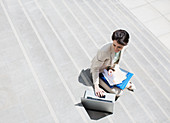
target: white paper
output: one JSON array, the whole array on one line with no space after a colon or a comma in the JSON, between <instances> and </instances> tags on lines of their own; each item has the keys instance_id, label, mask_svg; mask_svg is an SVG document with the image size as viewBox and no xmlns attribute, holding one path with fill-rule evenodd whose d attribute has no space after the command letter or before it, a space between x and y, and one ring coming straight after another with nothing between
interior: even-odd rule
<instances>
[{"instance_id":1,"label":"white paper","mask_svg":"<svg viewBox=\"0 0 170 123\"><path fill-rule=\"evenodd\" d=\"M105 68L103 74L106 79L111 86L122 83L122 81L126 79L126 77L127 79L126 74L128 74L122 71L117 67L116 66L115 71L111 71L111 72L106 70Z\"/></svg>"}]
</instances>

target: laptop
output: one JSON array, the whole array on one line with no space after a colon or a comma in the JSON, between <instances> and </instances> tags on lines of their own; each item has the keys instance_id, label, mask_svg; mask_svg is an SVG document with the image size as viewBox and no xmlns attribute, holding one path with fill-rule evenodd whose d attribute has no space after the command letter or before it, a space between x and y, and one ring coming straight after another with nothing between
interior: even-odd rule
<instances>
[{"instance_id":1,"label":"laptop","mask_svg":"<svg viewBox=\"0 0 170 123\"><path fill-rule=\"evenodd\" d=\"M113 113L115 100L115 94L107 93L106 92L104 97L99 97L95 96L95 95L94 91L88 90L86 90L84 94L84 97L81 98L81 101L84 107L87 109L99 111Z\"/></svg>"}]
</instances>

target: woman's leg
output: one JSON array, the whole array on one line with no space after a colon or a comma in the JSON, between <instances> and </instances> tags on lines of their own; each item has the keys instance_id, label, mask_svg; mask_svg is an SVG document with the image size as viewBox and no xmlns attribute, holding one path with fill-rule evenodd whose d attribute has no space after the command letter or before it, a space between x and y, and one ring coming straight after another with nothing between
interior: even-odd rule
<instances>
[{"instance_id":1,"label":"woman's leg","mask_svg":"<svg viewBox=\"0 0 170 123\"><path fill-rule=\"evenodd\" d=\"M116 87L110 88L104 81L100 79L99 84L107 91L111 93L117 94L115 95L117 96L121 96L123 94L123 90L119 89L121 88Z\"/></svg>"}]
</instances>

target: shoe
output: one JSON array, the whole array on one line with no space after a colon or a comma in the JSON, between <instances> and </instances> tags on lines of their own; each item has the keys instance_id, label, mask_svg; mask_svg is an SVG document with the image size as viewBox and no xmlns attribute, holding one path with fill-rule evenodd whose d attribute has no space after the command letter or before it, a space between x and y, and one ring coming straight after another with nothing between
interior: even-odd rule
<instances>
[{"instance_id":1,"label":"shoe","mask_svg":"<svg viewBox=\"0 0 170 123\"><path fill-rule=\"evenodd\" d=\"M134 92L135 88L136 89L135 85L131 82L129 82L126 87L127 87L128 90Z\"/></svg>"}]
</instances>

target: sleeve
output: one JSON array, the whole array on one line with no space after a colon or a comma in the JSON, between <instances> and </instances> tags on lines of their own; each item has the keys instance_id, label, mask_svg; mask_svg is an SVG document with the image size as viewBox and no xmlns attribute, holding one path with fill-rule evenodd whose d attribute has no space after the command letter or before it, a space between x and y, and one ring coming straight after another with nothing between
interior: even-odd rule
<instances>
[{"instance_id":1,"label":"sleeve","mask_svg":"<svg viewBox=\"0 0 170 123\"><path fill-rule=\"evenodd\" d=\"M99 71L100 69L103 65L105 60L106 60L105 56L107 56L103 53L105 52L102 52L100 49L97 53L97 55L93 58L91 66L91 70L93 82L94 86L95 84L99 84Z\"/></svg>"}]
</instances>

